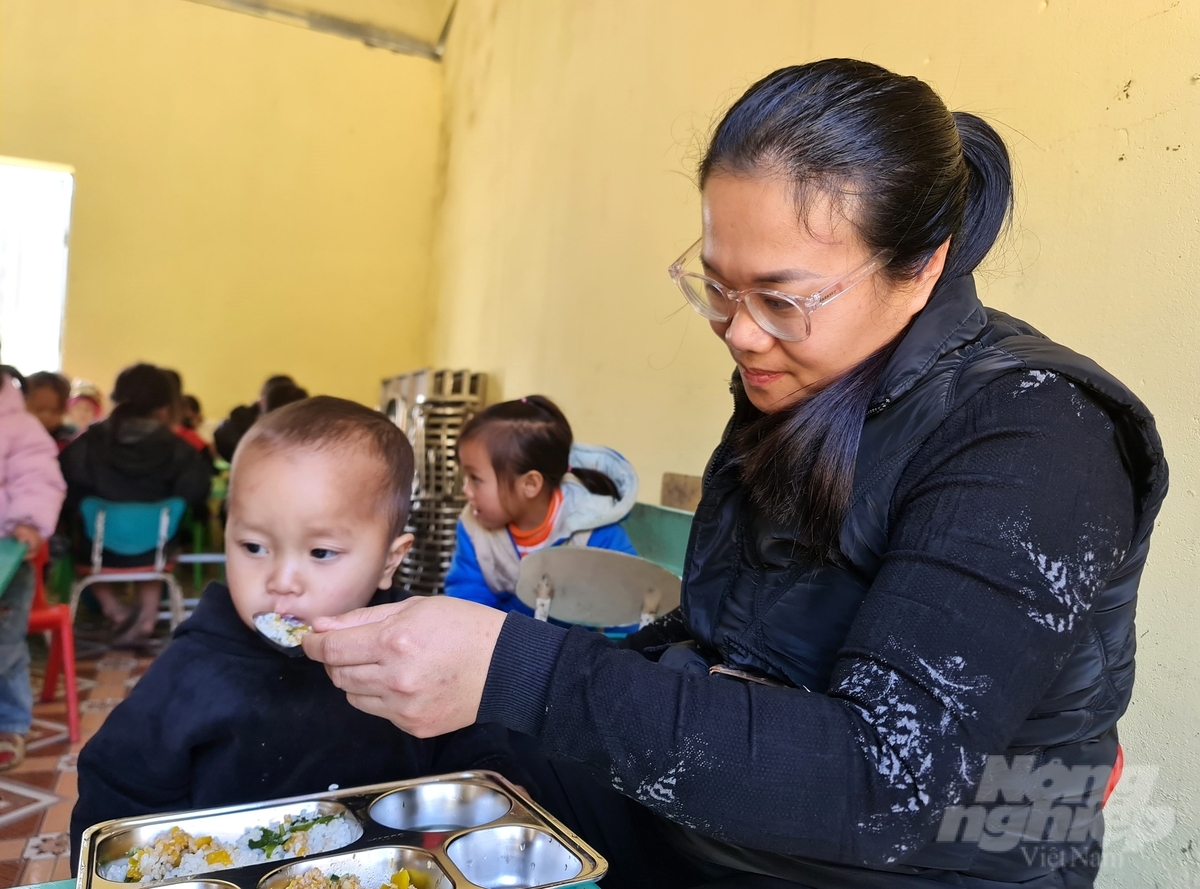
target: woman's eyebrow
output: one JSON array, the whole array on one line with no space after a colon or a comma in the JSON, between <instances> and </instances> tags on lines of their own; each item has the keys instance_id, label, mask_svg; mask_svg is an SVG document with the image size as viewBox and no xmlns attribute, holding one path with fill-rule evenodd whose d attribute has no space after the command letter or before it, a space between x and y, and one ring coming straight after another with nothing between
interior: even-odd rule
<instances>
[{"instance_id":1,"label":"woman's eyebrow","mask_svg":"<svg viewBox=\"0 0 1200 889\"><path fill-rule=\"evenodd\" d=\"M754 286L769 284L781 284L816 280L825 277L806 269L796 268L791 268L760 274L754 277L750 283ZM701 256L700 261L706 272L724 280L728 280L714 264L708 258Z\"/></svg>"}]
</instances>

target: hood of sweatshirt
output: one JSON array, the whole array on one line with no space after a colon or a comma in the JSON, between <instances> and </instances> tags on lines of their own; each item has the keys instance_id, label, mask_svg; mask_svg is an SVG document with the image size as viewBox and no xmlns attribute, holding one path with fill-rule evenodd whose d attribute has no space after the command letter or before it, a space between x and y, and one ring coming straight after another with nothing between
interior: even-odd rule
<instances>
[{"instance_id":1,"label":"hood of sweatshirt","mask_svg":"<svg viewBox=\"0 0 1200 889\"><path fill-rule=\"evenodd\" d=\"M619 453L609 448L577 443L572 446L570 454L570 467L596 470L608 476L615 483L620 496L616 498L601 494L593 494L570 472L564 477L561 487L564 498L563 505L552 536L553 540L559 540L581 531L589 531L619 522L629 514L637 500L638 488L638 476L631 463Z\"/></svg>"},{"instance_id":2,"label":"hood of sweatshirt","mask_svg":"<svg viewBox=\"0 0 1200 889\"><path fill-rule=\"evenodd\" d=\"M121 476L132 479L170 477L176 474L173 469L179 457L179 439L169 428L154 420L145 418L129 419L117 423L110 417L91 427L86 433L89 438L89 445L99 462L113 469Z\"/></svg>"}]
</instances>

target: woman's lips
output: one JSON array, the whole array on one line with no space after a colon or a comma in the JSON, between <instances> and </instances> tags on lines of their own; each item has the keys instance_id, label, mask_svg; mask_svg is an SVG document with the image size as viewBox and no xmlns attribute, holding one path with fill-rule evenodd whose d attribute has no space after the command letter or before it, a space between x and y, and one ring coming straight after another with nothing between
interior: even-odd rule
<instances>
[{"instance_id":1,"label":"woman's lips","mask_svg":"<svg viewBox=\"0 0 1200 889\"><path fill-rule=\"evenodd\" d=\"M739 370L745 384L755 388L765 388L782 377L784 373L778 372L773 372L749 368L739 365Z\"/></svg>"}]
</instances>

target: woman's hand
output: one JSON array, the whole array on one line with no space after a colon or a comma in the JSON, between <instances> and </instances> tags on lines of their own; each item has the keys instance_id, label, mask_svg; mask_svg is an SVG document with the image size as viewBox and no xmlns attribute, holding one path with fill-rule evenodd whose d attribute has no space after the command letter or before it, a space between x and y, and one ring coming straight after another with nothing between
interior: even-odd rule
<instances>
[{"instance_id":1,"label":"woman's hand","mask_svg":"<svg viewBox=\"0 0 1200 889\"><path fill-rule=\"evenodd\" d=\"M43 539L37 529L29 525L22 524L15 526L11 536L26 546L26 560L32 560L36 555L42 544Z\"/></svg>"},{"instance_id":2,"label":"woman's hand","mask_svg":"<svg viewBox=\"0 0 1200 889\"><path fill-rule=\"evenodd\" d=\"M494 648L505 619L504 612L463 600L439 596L429 598L415 597L399 603L361 609L338 617L313 619L314 631L305 636L302 644L307 657L325 664L328 673L335 685L345 691L349 702L359 710L385 718L416 737L433 737L475 723Z\"/></svg>"}]
</instances>

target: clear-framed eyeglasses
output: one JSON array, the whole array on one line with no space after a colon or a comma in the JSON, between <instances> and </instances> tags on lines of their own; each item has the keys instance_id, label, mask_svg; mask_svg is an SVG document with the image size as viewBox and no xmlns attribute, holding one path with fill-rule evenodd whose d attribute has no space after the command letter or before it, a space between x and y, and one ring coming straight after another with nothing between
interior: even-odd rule
<instances>
[{"instance_id":1,"label":"clear-framed eyeglasses","mask_svg":"<svg viewBox=\"0 0 1200 889\"><path fill-rule=\"evenodd\" d=\"M699 261L703 239L696 242L669 267L668 272L695 311L710 321L728 322L733 319L739 303L745 306L756 324L764 331L777 339L789 342L803 341L810 335L810 314L867 279L891 260L889 251L879 252L838 280L821 290L805 295L758 288L734 290L703 274Z\"/></svg>"}]
</instances>

